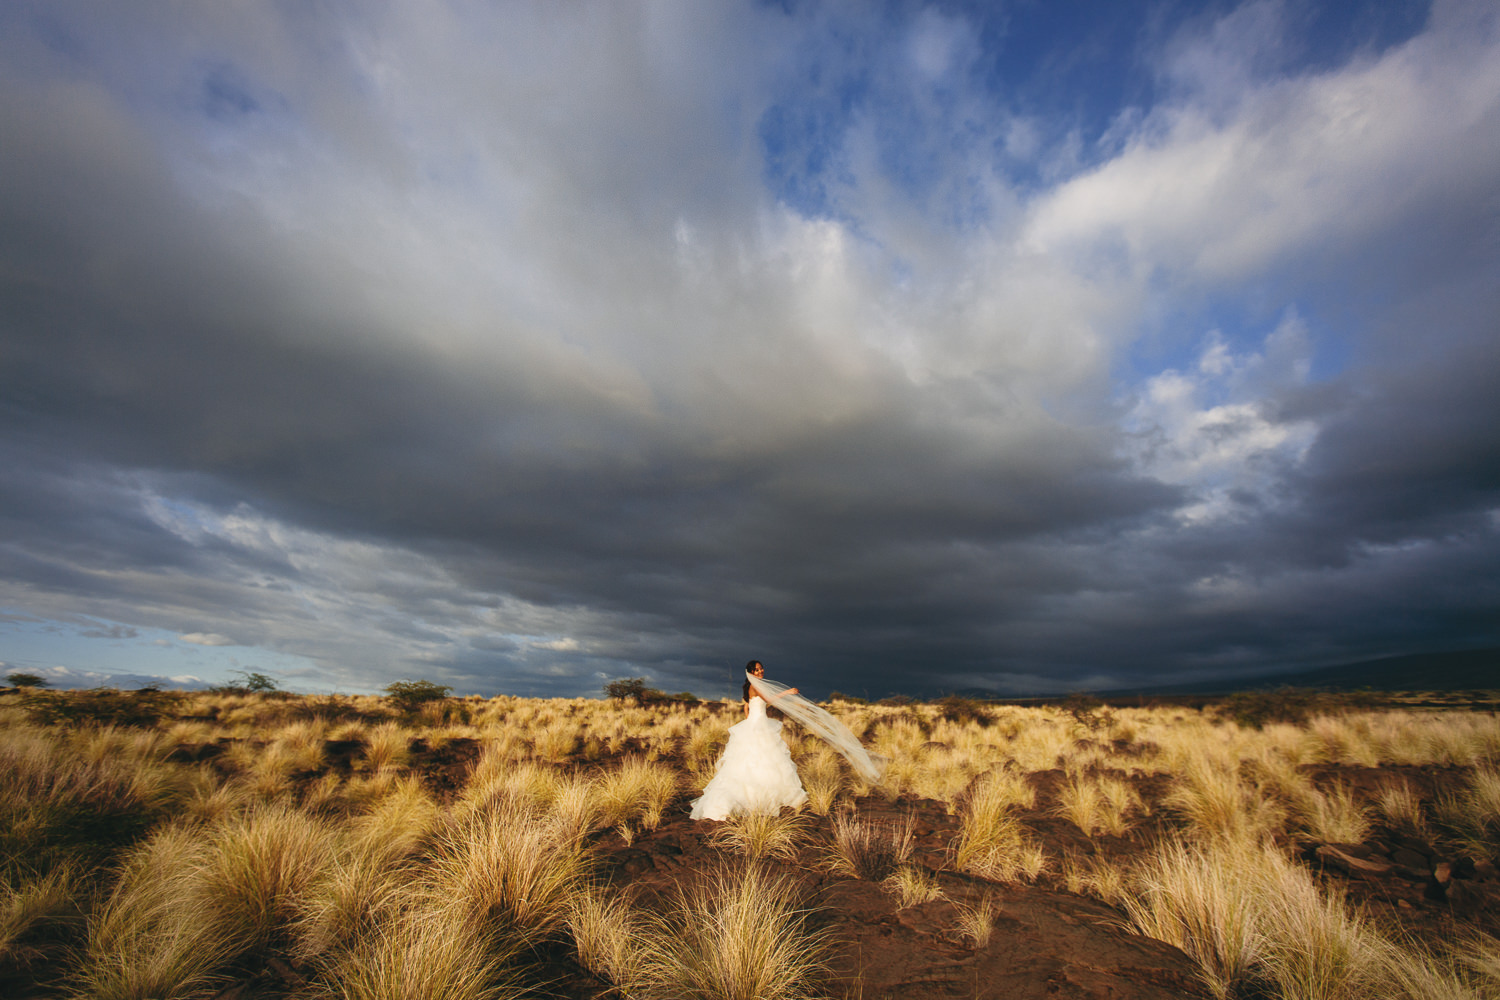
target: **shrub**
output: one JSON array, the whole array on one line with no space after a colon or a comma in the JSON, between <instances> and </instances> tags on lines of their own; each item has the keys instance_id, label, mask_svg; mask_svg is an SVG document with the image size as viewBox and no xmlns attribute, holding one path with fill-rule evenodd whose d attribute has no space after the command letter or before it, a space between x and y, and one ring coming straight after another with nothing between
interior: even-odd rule
<instances>
[{"instance_id":1,"label":"shrub","mask_svg":"<svg viewBox=\"0 0 1500 1000\"><path fill-rule=\"evenodd\" d=\"M1350 692L1331 692L1289 687L1281 687L1273 690L1241 692L1230 695L1216 710L1220 716L1230 718L1244 728L1260 729L1271 723L1302 724L1315 715L1331 715L1371 707L1377 700L1376 694L1368 691Z\"/></svg>"},{"instance_id":2,"label":"shrub","mask_svg":"<svg viewBox=\"0 0 1500 1000\"><path fill-rule=\"evenodd\" d=\"M270 676L257 672L234 671L231 673L239 679L213 690L219 692L236 694L253 693L257 694L280 693L279 684Z\"/></svg>"},{"instance_id":3,"label":"shrub","mask_svg":"<svg viewBox=\"0 0 1500 1000\"><path fill-rule=\"evenodd\" d=\"M1091 732L1095 732L1113 722L1113 714L1100 699L1081 692L1074 692L1066 697L1060 704L1061 709L1069 714L1077 724Z\"/></svg>"},{"instance_id":4,"label":"shrub","mask_svg":"<svg viewBox=\"0 0 1500 1000\"><path fill-rule=\"evenodd\" d=\"M453 689L449 686L436 684L424 679L411 681L405 680L392 683L383 689L386 695L399 711L405 714L415 713L422 705L447 698Z\"/></svg>"},{"instance_id":5,"label":"shrub","mask_svg":"<svg viewBox=\"0 0 1500 1000\"><path fill-rule=\"evenodd\" d=\"M936 704L943 719L950 722L960 724L974 724L982 728L988 727L992 720L988 711L982 703L976 699L954 694L940 699Z\"/></svg>"},{"instance_id":6,"label":"shrub","mask_svg":"<svg viewBox=\"0 0 1500 1000\"><path fill-rule=\"evenodd\" d=\"M40 675L31 673L15 672L6 675L6 682L11 686L19 688L39 688L48 686L48 681Z\"/></svg>"}]
</instances>

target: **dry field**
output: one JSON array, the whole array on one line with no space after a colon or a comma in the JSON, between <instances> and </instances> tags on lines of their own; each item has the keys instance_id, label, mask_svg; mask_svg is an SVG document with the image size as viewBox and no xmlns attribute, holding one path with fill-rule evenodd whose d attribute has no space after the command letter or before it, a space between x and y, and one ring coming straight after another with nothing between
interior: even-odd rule
<instances>
[{"instance_id":1,"label":"dry field","mask_svg":"<svg viewBox=\"0 0 1500 1000\"><path fill-rule=\"evenodd\" d=\"M821 743L788 732L811 802L801 814L691 823L686 805L706 781L740 705L497 698L435 701L403 713L386 698L228 694L0 694L0 994L9 997L480 1000L511 997L762 998L1118 997L1500 998L1500 722L1491 706L1317 702L1263 706L1151 707L832 703L829 707L890 763L885 786L866 787Z\"/></svg>"}]
</instances>

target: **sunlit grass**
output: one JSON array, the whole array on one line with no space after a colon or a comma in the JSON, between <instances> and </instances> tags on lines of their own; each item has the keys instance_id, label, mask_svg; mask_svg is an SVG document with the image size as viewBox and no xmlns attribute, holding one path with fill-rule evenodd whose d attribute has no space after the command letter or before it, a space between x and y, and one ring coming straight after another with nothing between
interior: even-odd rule
<instances>
[{"instance_id":1,"label":"sunlit grass","mask_svg":"<svg viewBox=\"0 0 1500 1000\"><path fill-rule=\"evenodd\" d=\"M735 984L796 981L784 995L816 992L820 949L792 880L770 870L800 861L884 885L902 907L935 897L931 843L918 855L910 821L879 825L855 808L862 794L934 798L959 817L946 861L961 873L1020 884L1055 870L1061 886L1123 907L1137 929L1185 948L1220 995L1500 997L1500 948L1483 936L1446 950L1387 935L1287 856L1298 839L1356 844L1385 829L1420 838L1449 855L1493 856L1500 842L1500 725L1480 712L1356 712L1252 729L1195 709L1117 709L1106 725L1085 730L1058 708L990 707L987 725L945 717L935 705L834 706L853 728L893 760L892 783L874 790L849 776L836 754L805 734L793 741L810 808L797 816L750 816L669 836L710 836L730 864L663 912L600 880L590 858L609 830L640 839L684 806L693 768L710 769L739 704L685 707L503 698L459 703L397 719L377 698L331 706L343 719L306 712L297 699L192 695L156 728L39 727L0 703L0 861L0 959L15 969L43 960L59 995L138 998L211 995L242 973L245 957L267 951L294 959L308 976L299 998L401 996L508 997L541 989L535 949L566 948L623 997L722 996ZM461 736L480 741L484 752L461 789L431 791L412 766L411 740L434 746ZM1117 853L1049 858L1034 833L1062 814L1089 836L1160 844L1132 866ZM1426 802L1411 781L1394 778L1366 795L1326 777L1329 763L1443 767ZM981 948L995 922L994 895L957 903L957 933ZM689 913L790 935L766 942L760 979L749 940L729 926L684 936ZM360 739L353 770L328 768L327 739ZM205 764L173 764L167 754L222 739L224 751ZM775 897L753 921L743 891L748 883ZM74 959L59 960L58 938L76 945ZM1035 786L1052 789L1039 814Z\"/></svg>"},{"instance_id":2,"label":"sunlit grass","mask_svg":"<svg viewBox=\"0 0 1500 1000\"><path fill-rule=\"evenodd\" d=\"M774 997L780 1000L812 1000L819 995L817 978L824 968L827 940L807 926L808 912L793 879L775 875L759 864L752 863L712 873L686 888L645 938L644 983L638 995L655 1000L751 1000Z\"/></svg>"},{"instance_id":3,"label":"sunlit grass","mask_svg":"<svg viewBox=\"0 0 1500 1000\"><path fill-rule=\"evenodd\" d=\"M809 824L803 816L793 813L774 813L757 811L737 814L722 823L711 835L710 841L714 846L731 851L753 860L773 858L784 860L794 860L807 836Z\"/></svg>"}]
</instances>

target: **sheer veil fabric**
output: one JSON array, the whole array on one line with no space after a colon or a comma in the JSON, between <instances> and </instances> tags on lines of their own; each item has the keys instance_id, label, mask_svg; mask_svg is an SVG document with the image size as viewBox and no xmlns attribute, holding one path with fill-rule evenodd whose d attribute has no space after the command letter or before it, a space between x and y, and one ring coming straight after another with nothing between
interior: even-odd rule
<instances>
[{"instance_id":1,"label":"sheer veil fabric","mask_svg":"<svg viewBox=\"0 0 1500 1000\"><path fill-rule=\"evenodd\" d=\"M747 673L746 677L755 692L768 703L828 743L842 755L862 778L871 784L878 784L884 775L886 759L868 752L848 728L835 717L798 694L787 694L788 686Z\"/></svg>"}]
</instances>

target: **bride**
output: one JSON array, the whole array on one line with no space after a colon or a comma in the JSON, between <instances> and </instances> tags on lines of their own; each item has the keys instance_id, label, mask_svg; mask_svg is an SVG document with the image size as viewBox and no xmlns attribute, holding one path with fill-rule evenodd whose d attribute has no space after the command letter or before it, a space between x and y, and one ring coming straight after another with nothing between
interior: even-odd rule
<instances>
[{"instance_id":1,"label":"bride","mask_svg":"<svg viewBox=\"0 0 1500 1000\"><path fill-rule=\"evenodd\" d=\"M824 739L841 752L868 782L879 782L884 762L868 753L842 723L798 694L798 690L765 679L763 664L752 659L746 666L744 692L746 718L729 729L728 741L711 780L700 797L692 803L691 819L723 820L737 813L776 812L783 806L799 808L807 799L789 749L781 737L782 723L769 717L766 710L770 703Z\"/></svg>"}]
</instances>

